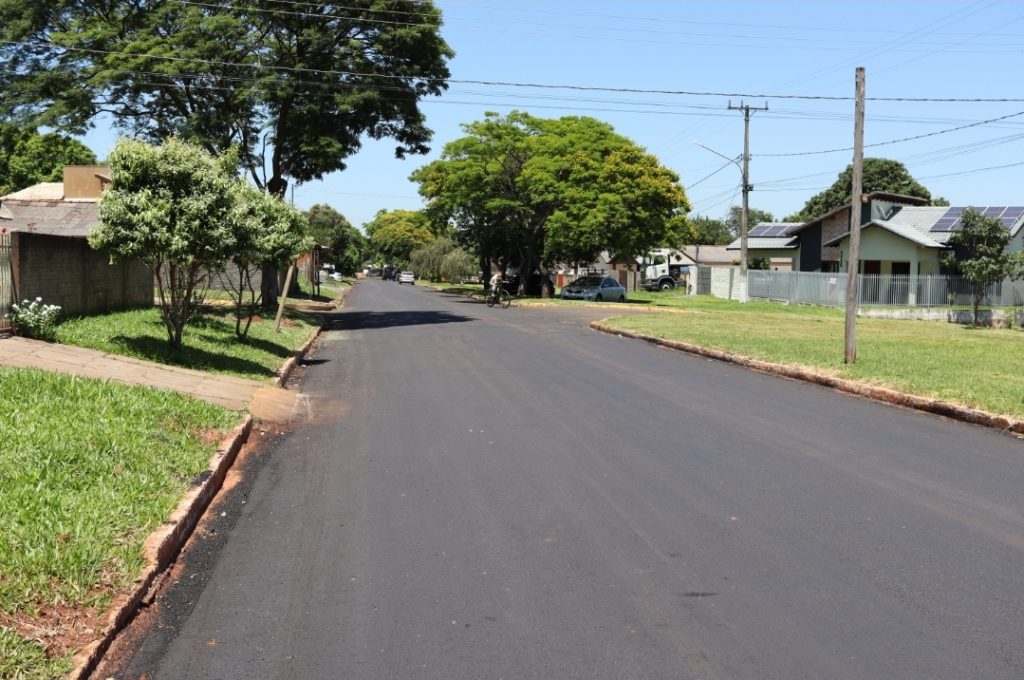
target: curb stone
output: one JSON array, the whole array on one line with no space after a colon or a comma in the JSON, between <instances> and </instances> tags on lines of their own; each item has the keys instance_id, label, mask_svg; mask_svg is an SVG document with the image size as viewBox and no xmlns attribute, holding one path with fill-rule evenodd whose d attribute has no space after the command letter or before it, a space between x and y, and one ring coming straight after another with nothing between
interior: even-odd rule
<instances>
[{"instance_id":1,"label":"curb stone","mask_svg":"<svg viewBox=\"0 0 1024 680\"><path fill-rule=\"evenodd\" d=\"M605 333L647 341L652 344L730 363L755 370L816 384L879 401L995 429L1024 438L1024 421L1018 420L976 409L972 409L941 401L904 393L891 389L826 375L802 368L763 361L724 351L684 342L674 341L616 328L599 321L590 322L591 328Z\"/></svg>"},{"instance_id":2,"label":"curb stone","mask_svg":"<svg viewBox=\"0 0 1024 680\"><path fill-rule=\"evenodd\" d=\"M188 490L167 520L146 539L143 550L146 565L136 577L129 593L123 595L111 606L102 638L86 646L72 657L72 671L66 676L67 680L87 680L119 633L132 621L140 608L151 603L151 597L168 567L176 558L192 534L200 519L219 491L228 472L252 430L254 418L247 414L227 438L221 442L206 471L200 474L201 482ZM279 386L283 386L322 332L322 327L317 327L308 340L284 363L275 382Z\"/></svg>"},{"instance_id":3,"label":"curb stone","mask_svg":"<svg viewBox=\"0 0 1024 680\"><path fill-rule=\"evenodd\" d=\"M191 535L199 520L221 487L226 475L252 428L253 418L247 414L242 421L228 437L222 441L216 453L212 456L208 469L199 476L203 480L188 490L168 519L146 539L143 551L147 565L136 578L129 593L121 595L110 608L103 637L82 649L72 659L72 670L66 678L70 680L86 680L95 668L117 635L133 618L145 601L149 592L167 567L171 564Z\"/></svg>"}]
</instances>

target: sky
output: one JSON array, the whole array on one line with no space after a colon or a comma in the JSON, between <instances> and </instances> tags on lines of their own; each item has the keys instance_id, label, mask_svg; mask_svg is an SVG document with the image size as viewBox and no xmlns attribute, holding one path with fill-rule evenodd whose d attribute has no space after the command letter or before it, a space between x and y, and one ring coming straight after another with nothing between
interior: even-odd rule
<instances>
[{"instance_id":1,"label":"sky","mask_svg":"<svg viewBox=\"0 0 1024 680\"><path fill-rule=\"evenodd\" d=\"M444 19L442 35L455 52L449 90L420 104L434 133L430 154L395 159L393 140L367 140L345 170L295 187L292 198L300 208L328 203L360 227L381 209L419 209L423 204L409 174L441 155L444 145L464 135L463 124L482 119L486 112L526 111L538 117L590 116L609 123L679 175L695 215L722 218L740 201L743 114L728 107L761 107L750 120L750 205L781 218L800 210L808 198L829 186L852 160L855 68L866 68L865 155L899 160L930 192L960 206L1024 205L1024 4L1017 0L845 2L759 2L659 0L437 0ZM114 133L102 125L83 139L102 158L114 144Z\"/></svg>"}]
</instances>

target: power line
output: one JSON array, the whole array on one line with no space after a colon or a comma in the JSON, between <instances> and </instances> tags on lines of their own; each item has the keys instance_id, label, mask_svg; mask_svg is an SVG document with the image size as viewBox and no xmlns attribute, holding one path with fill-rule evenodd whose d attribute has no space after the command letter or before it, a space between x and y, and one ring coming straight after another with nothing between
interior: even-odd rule
<instances>
[{"instance_id":1,"label":"power line","mask_svg":"<svg viewBox=\"0 0 1024 680\"><path fill-rule=\"evenodd\" d=\"M935 175L918 178L924 180L936 179L980 173L995 170L1017 167L1024 165L1024 161L1014 163L962 171Z\"/></svg>"},{"instance_id":2,"label":"power line","mask_svg":"<svg viewBox=\"0 0 1024 680\"><path fill-rule=\"evenodd\" d=\"M422 77L381 73L320 69L190 58L165 55L153 55L89 48L53 46L58 49L93 54L128 56L136 59L145 58L176 62L242 68L251 68L289 73L302 73L334 76L405 80L441 84L464 84L536 89L556 89L589 92L607 92L705 97L775 99L819 101L852 101L852 96L805 95L679 90L593 86L489 80ZM868 100L880 102L926 103L1024 103L1024 98L1002 98L915 97L875 97ZM30 41L14 41L0 40L0 44L15 46L27 46Z\"/></svg>"},{"instance_id":3,"label":"power line","mask_svg":"<svg viewBox=\"0 0 1024 680\"><path fill-rule=\"evenodd\" d=\"M642 39L622 37L624 31L640 32L646 35L670 35L688 39L686 44L690 46L722 46L722 40L741 40L744 47L760 49L780 49L775 45L763 43L766 39L784 42L786 49L805 49L842 51L847 48L837 45L834 39L799 36L757 35L685 32L617 26L611 27L594 26L582 27L537 22L501 20L492 18L470 17L468 21L499 22L503 25L515 24L548 28L614 32L614 35L586 35L566 33L529 33L501 30L489 26L486 30L490 33L513 33L519 35L526 34L567 38L610 40L620 42L639 42L653 44L681 44L677 41ZM360 16L315 12L302 12L277 8L248 7L249 11L285 16L296 16L315 19L332 20L361 20ZM439 18L426 14L403 13L416 16L430 17L435 21L422 23L374 18L373 23L414 28L437 28ZM975 53L996 54L1015 53L1019 51L1017 42L989 46L1002 47L1006 49L957 50L957 53ZM195 0L179 0L179 4L212 9L228 9L221 5ZM880 41L860 40L845 40L845 44L879 44ZM714 38L714 43L700 43L689 39L694 38ZM294 6L319 6L308 3L288 3ZM351 7L337 7L357 11L366 11ZM465 31L484 30L463 27ZM810 43L827 43L823 45L814 45ZM914 52L918 50L894 50ZM929 50L928 55L935 51Z\"/></svg>"},{"instance_id":4,"label":"power line","mask_svg":"<svg viewBox=\"0 0 1024 680\"><path fill-rule=\"evenodd\" d=\"M940 135L984 125L1024 115L1023 111L1008 115L951 128L918 135L869 144L865 145L865 148L870 148L917 140ZM755 157L790 157L816 155L835 153L839 152L852 151L853 146L826 150L768 154L759 154Z\"/></svg>"}]
</instances>

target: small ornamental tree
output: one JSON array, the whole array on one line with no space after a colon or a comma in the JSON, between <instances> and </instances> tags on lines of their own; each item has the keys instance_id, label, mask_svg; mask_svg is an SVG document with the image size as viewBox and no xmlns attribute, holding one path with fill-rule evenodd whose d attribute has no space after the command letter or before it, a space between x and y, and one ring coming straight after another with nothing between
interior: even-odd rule
<instances>
[{"instance_id":1,"label":"small ornamental tree","mask_svg":"<svg viewBox=\"0 0 1024 680\"><path fill-rule=\"evenodd\" d=\"M410 266L418 276L434 282L441 281L443 277L442 270L443 263L448 254L457 248L457 244L453 240L446 238L441 238L413 251L410 255Z\"/></svg>"},{"instance_id":2,"label":"small ornamental tree","mask_svg":"<svg viewBox=\"0 0 1024 680\"><path fill-rule=\"evenodd\" d=\"M232 191L233 180L210 154L198 147L172 138L159 147L132 140L121 140L108 158L113 181L100 200L101 226L90 235L89 241L93 248L110 250L113 258L138 258L150 268L155 278L162 316L171 347L180 348L184 328L194 310L194 294L206 271L221 267L236 247L236 239L231 227Z\"/></svg>"},{"instance_id":3,"label":"small ornamental tree","mask_svg":"<svg viewBox=\"0 0 1024 680\"><path fill-rule=\"evenodd\" d=\"M976 326L979 322L979 308L984 304L990 286L1007 278L1020 276L1022 264L1019 253L1007 253L1005 249L1011 238L1011 234L997 219L986 217L971 207L961 214L962 230L953 233L948 242L960 255L949 254L944 261L945 265L957 271L974 285L973 321Z\"/></svg>"},{"instance_id":4,"label":"small ornamental tree","mask_svg":"<svg viewBox=\"0 0 1024 680\"><path fill-rule=\"evenodd\" d=\"M230 221L236 244L230 260L235 266L230 275L226 273L222 275L235 304L236 334L239 339L246 340L253 317L261 302L261 295L257 293L252 284L254 274L269 267L282 268L313 247L313 238L309 234L309 223L304 214L282 200L266 193L245 181L237 181L232 190L233 202Z\"/></svg>"},{"instance_id":5,"label":"small ornamental tree","mask_svg":"<svg viewBox=\"0 0 1024 680\"><path fill-rule=\"evenodd\" d=\"M441 277L445 280L452 283L460 283L479 273L478 262L478 258L464 250L463 248L457 247L446 255L441 265Z\"/></svg>"}]
</instances>

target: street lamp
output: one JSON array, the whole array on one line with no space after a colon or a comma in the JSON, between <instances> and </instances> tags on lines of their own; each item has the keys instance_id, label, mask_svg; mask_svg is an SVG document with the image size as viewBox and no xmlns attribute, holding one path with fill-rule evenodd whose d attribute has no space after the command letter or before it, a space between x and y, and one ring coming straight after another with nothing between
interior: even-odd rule
<instances>
[{"instance_id":1,"label":"street lamp","mask_svg":"<svg viewBox=\"0 0 1024 680\"><path fill-rule=\"evenodd\" d=\"M742 180L743 196L740 231L740 269L741 277L745 283L747 273L747 251L749 200L748 193L752 189L748 181L747 154L743 154L737 158L730 158L711 148L694 140L694 144L732 163L738 167L741 173ZM744 161L743 166L738 162L741 157Z\"/></svg>"}]
</instances>

